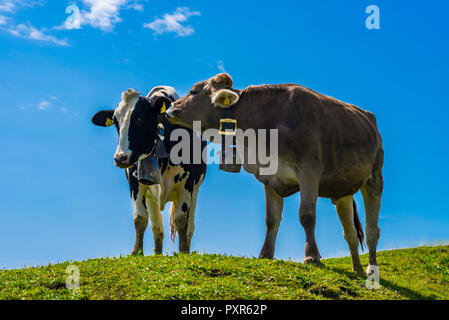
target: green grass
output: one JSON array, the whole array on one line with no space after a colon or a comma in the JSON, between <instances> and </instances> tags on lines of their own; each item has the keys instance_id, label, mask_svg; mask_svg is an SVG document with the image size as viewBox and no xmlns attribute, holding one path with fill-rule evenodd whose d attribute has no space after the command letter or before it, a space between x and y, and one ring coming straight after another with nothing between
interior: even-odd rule
<instances>
[{"instance_id":1,"label":"green grass","mask_svg":"<svg viewBox=\"0 0 449 320\"><path fill-rule=\"evenodd\" d=\"M288 261L278 260L273 261L212 254L176 254L172 256L160 256L107 258L91 259L80 262L69 262L53 265L12 270L0 270L0 299L449 299L449 246L438 246L378 252L378 260L381 276L381 289L374 290L365 288L365 278L351 272L351 258L336 258L323 260L325 266L321 267ZM65 288L66 268L70 263L79 267L81 284L79 290L71 291ZM361 257L363 266L367 267L367 254Z\"/></svg>"}]
</instances>

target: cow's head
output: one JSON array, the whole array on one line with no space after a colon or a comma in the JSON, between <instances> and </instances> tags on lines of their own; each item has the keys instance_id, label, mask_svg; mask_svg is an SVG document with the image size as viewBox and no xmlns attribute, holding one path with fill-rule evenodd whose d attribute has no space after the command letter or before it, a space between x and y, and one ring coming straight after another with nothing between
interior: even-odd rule
<instances>
[{"instance_id":1,"label":"cow's head","mask_svg":"<svg viewBox=\"0 0 449 320\"><path fill-rule=\"evenodd\" d=\"M115 125L119 135L118 145L114 157L114 164L121 168L127 168L132 166L138 161L143 159L153 154L156 148L156 145L161 138L158 117L165 109L169 107L172 101L167 97L163 95L155 95L145 98L140 96L139 92L133 89L129 89L121 94L122 99L115 110L105 110L97 112L92 118L92 122L96 125L104 127Z\"/></svg>"},{"instance_id":2,"label":"cow's head","mask_svg":"<svg viewBox=\"0 0 449 320\"><path fill-rule=\"evenodd\" d=\"M218 128L220 119L223 118L224 110L238 103L240 91L232 88L233 82L231 77L225 73L221 73L207 80L195 84L187 95L173 103L172 107L167 112L168 118L171 123L180 125L191 129L194 121L201 121L202 129Z\"/></svg>"}]
</instances>

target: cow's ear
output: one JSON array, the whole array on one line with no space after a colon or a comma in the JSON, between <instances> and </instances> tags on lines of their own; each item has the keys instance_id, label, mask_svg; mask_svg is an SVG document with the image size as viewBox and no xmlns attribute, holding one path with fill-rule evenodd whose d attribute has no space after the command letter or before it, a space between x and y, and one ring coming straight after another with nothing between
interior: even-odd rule
<instances>
[{"instance_id":1,"label":"cow's ear","mask_svg":"<svg viewBox=\"0 0 449 320\"><path fill-rule=\"evenodd\" d=\"M165 97L156 97L156 98L153 103L153 107L159 115L160 114L165 113L170 107L172 102L169 98Z\"/></svg>"},{"instance_id":2,"label":"cow's ear","mask_svg":"<svg viewBox=\"0 0 449 320\"><path fill-rule=\"evenodd\" d=\"M98 126L107 127L108 127L114 124L114 121L112 120L114 112L114 110L104 110L96 113L92 118L92 123Z\"/></svg>"},{"instance_id":3,"label":"cow's ear","mask_svg":"<svg viewBox=\"0 0 449 320\"><path fill-rule=\"evenodd\" d=\"M212 99L212 104L217 107L226 108L230 107L238 102L239 98L238 94L230 90L226 89L222 89L213 94Z\"/></svg>"}]
</instances>

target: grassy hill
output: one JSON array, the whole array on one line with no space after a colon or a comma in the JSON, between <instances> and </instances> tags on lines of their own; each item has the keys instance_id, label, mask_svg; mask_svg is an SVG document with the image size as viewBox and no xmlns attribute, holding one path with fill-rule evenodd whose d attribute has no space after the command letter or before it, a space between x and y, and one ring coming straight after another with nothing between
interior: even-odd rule
<instances>
[{"instance_id":1,"label":"grassy hill","mask_svg":"<svg viewBox=\"0 0 449 320\"><path fill-rule=\"evenodd\" d=\"M325 267L321 267L280 260L273 261L230 256L202 254L162 256L103 258L71 263L79 267L81 285L79 290L71 291L65 288L67 262L60 264L13 270L0 270L0 299L449 299L449 246L440 246L394 250L379 252L378 259L381 276L381 289L374 290L365 288L365 278L351 272L351 258L337 258L324 260ZM367 266L367 254L361 257L363 266Z\"/></svg>"}]
</instances>

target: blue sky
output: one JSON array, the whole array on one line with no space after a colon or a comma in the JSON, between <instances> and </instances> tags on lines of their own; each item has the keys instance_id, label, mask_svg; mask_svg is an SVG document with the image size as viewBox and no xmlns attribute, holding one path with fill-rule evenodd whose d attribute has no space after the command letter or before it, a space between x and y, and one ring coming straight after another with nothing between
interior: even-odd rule
<instances>
[{"instance_id":1,"label":"blue sky","mask_svg":"<svg viewBox=\"0 0 449 320\"><path fill-rule=\"evenodd\" d=\"M447 14L449 7L447 1L405 2L399 1L334 1L330 0L314 1L159 1L94 0L56 1L0 0L0 147L0 268L10 268L130 253L134 239L131 202L124 173L113 165L112 157L117 143L116 131L95 127L89 122L93 112L116 105L122 91L132 87L146 94L155 85L172 85L183 96L194 83L225 70L233 76L236 89L253 84L294 82L374 112L384 141L385 155L384 176L385 184L380 223L381 230L380 249L412 246L449 240L448 166L449 160L447 123L449 114L447 102L449 44L448 40ZM209 166L207 177L200 191L192 250L252 256L257 256L263 243L265 232L265 206L263 186L247 173L235 174L220 172L216 166ZM278 237L276 258L302 260L305 236L298 219L299 193L286 199L283 217ZM319 199L317 216L317 242L323 257L349 254L334 207L328 199ZM69 4L77 4L81 13L80 29L66 30L63 23L68 16L65 11ZM380 10L380 31L365 28L366 6L376 4ZM152 253L153 239L148 228L145 240L146 254ZM356 198L363 225L364 215L362 197L357 193ZM164 251L178 250L166 234ZM168 210L163 213L165 226L168 231Z\"/></svg>"}]
</instances>

